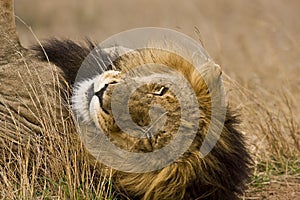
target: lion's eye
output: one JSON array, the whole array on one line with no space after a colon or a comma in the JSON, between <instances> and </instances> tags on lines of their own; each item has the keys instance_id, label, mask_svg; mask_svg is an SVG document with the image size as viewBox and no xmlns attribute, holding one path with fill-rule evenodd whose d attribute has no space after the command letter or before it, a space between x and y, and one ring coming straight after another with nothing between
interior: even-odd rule
<instances>
[{"instance_id":1,"label":"lion's eye","mask_svg":"<svg viewBox=\"0 0 300 200\"><path fill-rule=\"evenodd\" d=\"M168 88L163 86L164 87L162 87L157 91L154 92L153 95L162 96L168 91Z\"/></svg>"},{"instance_id":2,"label":"lion's eye","mask_svg":"<svg viewBox=\"0 0 300 200\"><path fill-rule=\"evenodd\" d=\"M113 81L108 84L117 84L119 82L115 81Z\"/></svg>"}]
</instances>

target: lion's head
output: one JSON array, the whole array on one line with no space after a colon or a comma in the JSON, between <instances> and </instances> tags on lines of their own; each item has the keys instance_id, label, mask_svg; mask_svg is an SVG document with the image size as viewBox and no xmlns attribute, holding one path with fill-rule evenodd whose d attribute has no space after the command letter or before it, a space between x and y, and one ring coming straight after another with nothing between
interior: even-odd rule
<instances>
[{"instance_id":1,"label":"lion's head","mask_svg":"<svg viewBox=\"0 0 300 200\"><path fill-rule=\"evenodd\" d=\"M195 136L190 146L172 163L160 169L144 173L129 173L116 170L114 178L116 187L127 196L131 198L158 199L191 199L209 196L213 199L225 198L230 199L237 198L236 194L241 192L248 174L249 156L245 149L242 135L234 128L235 118L228 109L220 138L211 152L203 158L199 150L211 124L212 104L212 97L220 95L221 87L221 76L222 72L219 66L209 61L198 71L192 64L182 57L174 53L159 49L142 49L122 55L112 63L111 70L105 71L91 79L80 82L75 89L72 101L76 117L88 123L93 123L102 130L114 145L131 152L154 152L166 146L171 142L182 127L183 135L191 129L195 129L195 125L192 121L197 120ZM159 80L172 75L174 72L188 81L186 85L175 78L176 87L157 81L152 82L148 80ZM197 107L185 107L195 94ZM134 128L130 129L122 127L128 120L134 123ZM123 98L128 98L127 105L129 116L126 111L121 109L124 103ZM189 101L181 101L176 91L180 91L183 98ZM183 119L183 109L189 119ZM189 93L192 88L193 94ZM201 112L196 112L197 108ZM121 120L121 124L116 122Z\"/></svg>"},{"instance_id":2,"label":"lion's head","mask_svg":"<svg viewBox=\"0 0 300 200\"><path fill-rule=\"evenodd\" d=\"M209 91L205 81L202 76L206 75L211 78L208 80L217 84L221 79L221 68L213 63L209 64L202 74L198 71L186 60L180 56L173 53L158 49L145 49L131 52L122 56L113 63L115 70L109 70L91 79L80 82L75 89L73 97L73 105L76 115L84 121L88 122L92 121L99 129L103 130L114 144L129 151L138 152L150 152L161 148L169 143L177 133L180 125L187 129L196 126L187 120L181 120L182 109L175 90L180 90L186 99L190 100L190 95L196 95L198 103L198 109L201 110L200 115L193 110L186 110L190 118L199 118L199 123L203 123L200 119L205 119L209 121L211 103ZM183 83L176 87L171 89L169 84L165 84L159 81L151 82L151 80L169 77L172 79L172 73L177 73L188 81L188 85ZM124 124L125 123L132 120L138 130L130 129L130 134L116 122L116 118ZM119 100L124 98L129 97L127 103L129 112L129 116L118 108L123 105ZM124 86L115 91L114 108L117 112L114 113L112 109L112 97L114 89L120 85ZM136 137L139 131L143 133L140 137ZM193 90L194 94L188 94L189 89ZM198 133L204 136L204 132Z\"/></svg>"}]
</instances>

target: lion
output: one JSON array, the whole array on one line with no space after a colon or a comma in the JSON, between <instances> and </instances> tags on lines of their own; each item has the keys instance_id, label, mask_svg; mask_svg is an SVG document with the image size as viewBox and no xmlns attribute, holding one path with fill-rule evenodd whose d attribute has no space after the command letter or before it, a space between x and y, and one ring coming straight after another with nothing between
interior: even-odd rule
<instances>
[{"instance_id":1,"label":"lion","mask_svg":"<svg viewBox=\"0 0 300 200\"><path fill-rule=\"evenodd\" d=\"M156 105L162 105L164 124L157 132L145 131L145 137L137 138L123 131L116 122L113 113L112 101L113 91L120 85L127 81L139 81L145 77L154 77L146 71L138 71L128 80L124 75L129 73L137 66L147 63L170 66L177 73L181 74L190 84L196 96L196 100L200 111L197 132L188 149L171 163L159 169L142 173L129 172L113 169L112 181L114 189L125 199L238 199L244 190L251 171L251 158L247 150L244 137L237 127L239 120L229 107L227 108L225 121L220 137L210 153L203 157L199 150L209 128L211 120L211 101L214 91L209 90L203 78L188 61L173 53L160 50L147 49L128 53L113 59L114 55L104 49L99 49L96 61L92 61L92 65L98 66L99 61L106 63L108 67L92 79L82 80L76 85L76 76L83 61L96 46L91 42L84 44L79 44L69 40L51 40L27 50L21 46L16 35L12 2L7 0L1 2L0 39L1 43L0 54L1 86L0 97L0 114L1 170L4 162L20 165L17 154L21 152L20 148L29 149L30 155L41 155L46 153L45 145L51 145L54 152L52 156L45 156L45 163L51 162L51 158L56 158L55 149L61 147L53 142L56 138L49 140L56 131L61 137L71 141L69 145L74 145L74 155L78 150L83 154L79 159L96 159L87 152L75 148L85 148L80 145L76 134L69 136L64 134L73 132L64 130L69 129L76 133L76 127L72 120L69 104L71 102L75 117L80 118L87 122L93 122L97 127L101 128L113 144L129 152L138 153L149 153L157 151L171 143L182 124L181 120L181 105L173 90L166 85L154 83L147 83L137 89L130 97L128 107L133 122L141 127L147 127L152 124L151 108ZM222 70L217 66L208 64L205 75L211 83L218 83L221 79ZM32 167L31 174L39 163L35 163L34 156L30 156L30 160L25 162ZM183 123L184 131L192 128L190 123L187 119ZM167 72L157 67L156 74L165 76ZM110 167L101 164L96 167L106 169ZM194 110L188 110L191 117L195 115ZM47 169L56 174L56 169ZM22 153L21 158L25 160L26 155ZM20 180L18 174L13 180ZM52 126L45 126L48 122ZM0 181L7 181L1 177ZM89 164L94 165L94 161Z\"/></svg>"},{"instance_id":2,"label":"lion","mask_svg":"<svg viewBox=\"0 0 300 200\"><path fill-rule=\"evenodd\" d=\"M228 107L222 132L217 143L209 154L203 157L199 151L210 124L212 90L209 90L202 76L207 76L210 82L215 83L221 80L222 71L220 67L211 63L206 66L205 73L201 75L190 63L180 56L170 52L159 49L145 49L131 52L119 56L116 60L112 61L104 71L90 79L80 81L77 85L73 85L72 105L75 116L86 122L92 122L97 126L102 129L112 143L120 148L130 152L138 152L149 153L160 149L170 143L180 126L180 104L173 91L164 85L157 83L147 83L136 89L130 97L128 104L130 115L134 123L141 127L146 127L151 124L150 109L154 104L163 106L166 116L164 126L155 134L145 131L145 137L139 138L131 136L116 123L112 108L112 95L114 90L118 85L128 81L124 76L137 66L147 63L169 66L189 81L199 104L200 113L199 128L191 145L177 160L161 169L142 173L133 173L114 170L113 183L116 190L126 198L134 199L238 199L243 192L251 171L251 158L246 148L244 136L236 128L239 122L236 115ZM90 42L86 45L81 45L69 40L59 40L55 39L42 44L50 61L61 67L65 72L75 68L78 70L84 59L96 47ZM98 59L105 61L113 60L110 56L119 52L109 53L104 50L98 49ZM133 73L131 80L138 81L148 76L151 80L152 73L148 74L142 70ZM65 77L70 84L75 84L76 73L72 71L71 73L66 73ZM45 59L44 52L36 46L34 50L39 50L38 55L41 59ZM157 68L155 74L166 75L164 70ZM192 126L186 120L183 125L187 130ZM123 98L124 93L119 91L117 98ZM188 116L194 115L193 109ZM135 168L134 164L130 167Z\"/></svg>"}]
</instances>

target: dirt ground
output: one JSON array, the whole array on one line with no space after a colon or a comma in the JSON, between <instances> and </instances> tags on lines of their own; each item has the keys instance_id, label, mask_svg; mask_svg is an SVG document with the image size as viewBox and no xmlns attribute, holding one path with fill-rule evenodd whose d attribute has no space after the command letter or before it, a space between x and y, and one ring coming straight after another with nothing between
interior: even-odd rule
<instances>
[{"instance_id":1,"label":"dirt ground","mask_svg":"<svg viewBox=\"0 0 300 200\"><path fill-rule=\"evenodd\" d=\"M299 178L295 179L296 178L278 177L273 177L273 180L262 188L260 189L254 188L250 188L246 193L243 198L244 199L249 199L247 200L256 199L263 199L278 200L291 199L295 200L300 199L300 180Z\"/></svg>"},{"instance_id":2,"label":"dirt ground","mask_svg":"<svg viewBox=\"0 0 300 200\"><path fill-rule=\"evenodd\" d=\"M254 0L250 1L234 0L191 0L187 1L173 0L125 0L121 1L117 0L89 0L83 1L75 0L56 0L50 1L26 0L15 0L16 15L24 21L26 25L18 19L17 26L19 35L24 46L29 46L37 42L28 26L30 26L38 39L42 40L51 37L61 37L79 40L87 37L100 42L110 36L119 32L133 28L150 26L170 28L184 33L201 42L215 61L220 64L225 74L243 86L255 92L258 88L271 93L279 88L287 89L296 105L295 112L299 109L300 93L300 22L300 0ZM300 199L300 176L278 176L274 177L270 176L270 180L264 184L262 188L250 187L243 199ZM251 133L251 126L247 126L247 118L245 124L245 134L249 141L249 145L254 156L261 157L264 151L268 151L267 147L263 148L263 133L256 135ZM295 114L294 120L299 128L300 122L300 116ZM259 97L264 101L270 101L269 96Z\"/></svg>"}]
</instances>

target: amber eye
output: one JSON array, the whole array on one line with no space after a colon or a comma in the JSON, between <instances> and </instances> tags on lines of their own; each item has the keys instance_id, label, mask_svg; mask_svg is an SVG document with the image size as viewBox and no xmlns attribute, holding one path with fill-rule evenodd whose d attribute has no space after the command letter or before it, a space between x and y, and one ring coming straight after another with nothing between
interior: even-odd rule
<instances>
[{"instance_id":1,"label":"amber eye","mask_svg":"<svg viewBox=\"0 0 300 200\"><path fill-rule=\"evenodd\" d=\"M108 84L117 84L119 82L115 81L113 81Z\"/></svg>"},{"instance_id":2,"label":"amber eye","mask_svg":"<svg viewBox=\"0 0 300 200\"><path fill-rule=\"evenodd\" d=\"M151 94L158 96L163 96L168 90L168 88L163 86L161 88L153 93Z\"/></svg>"}]
</instances>

